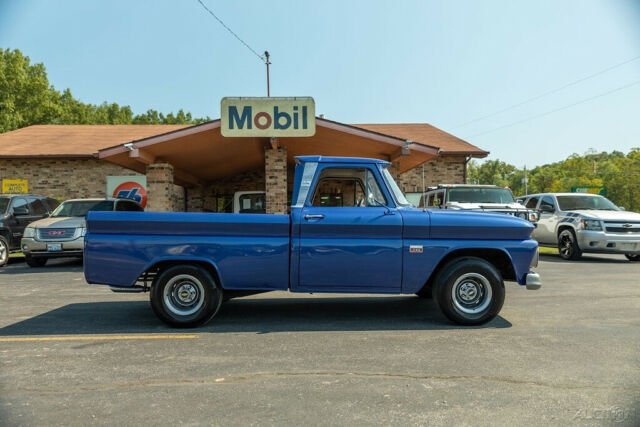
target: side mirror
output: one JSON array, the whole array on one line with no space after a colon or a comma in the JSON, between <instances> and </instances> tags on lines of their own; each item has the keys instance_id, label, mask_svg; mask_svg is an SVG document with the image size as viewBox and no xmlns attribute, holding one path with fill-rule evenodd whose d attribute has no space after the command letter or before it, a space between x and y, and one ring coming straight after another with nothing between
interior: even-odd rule
<instances>
[{"instance_id":1,"label":"side mirror","mask_svg":"<svg viewBox=\"0 0 640 427\"><path fill-rule=\"evenodd\" d=\"M551 213L555 212L555 210L552 206L546 205L541 205L540 207L540 211L543 213Z\"/></svg>"},{"instance_id":2,"label":"side mirror","mask_svg":"<svg viewBox=\"0 0 640 427\"><path fill-rule=\"evenodd\" d=\"M618 206L618 209L622 211L626 211L625 207L621 206Z\"/></svg>"},{"instance_id":3,"label":"side mirror","mask_svg":"<svg viewBox=\"0 0 640 427\"><path fill-rule=\"evenodd\" d=\"M15 216L24 216L29 214L29 212L27 208L25 207L16 207L12 209Z\"/></svg>"}]
</instances>

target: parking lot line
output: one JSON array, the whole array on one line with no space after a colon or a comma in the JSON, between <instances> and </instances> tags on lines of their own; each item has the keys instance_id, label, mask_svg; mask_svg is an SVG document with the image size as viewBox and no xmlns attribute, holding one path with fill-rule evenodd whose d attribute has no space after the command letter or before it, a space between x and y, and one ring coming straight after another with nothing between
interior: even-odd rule
<instances>
[{"instance_id":1,"label":"parking lot line","mask_svg":"<svg viewBox=\"0 0 640 427\"><path fill-rule=\"evenodd\" d=\"M113 340L160 340L183 339L194 339L198 337L198 335L190 334L150 335L93 335L71 336L49 336L27 337L0 337L0 342L29 342L52 341L90 341Z\"/></svg>"}]
</instances>

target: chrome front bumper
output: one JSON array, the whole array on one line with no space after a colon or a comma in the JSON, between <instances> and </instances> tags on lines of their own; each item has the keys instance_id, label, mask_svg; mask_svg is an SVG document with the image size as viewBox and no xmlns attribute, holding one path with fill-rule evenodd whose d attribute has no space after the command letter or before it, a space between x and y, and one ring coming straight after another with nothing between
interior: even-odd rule
<instances>
[{"instance_id":1,"label":"chrome front bumper","mask_svg":"<svg viewBox=\"0 0 640 427\"><path fill-rule=\"evenodd\" d=\"M526 288L529 290L536 290L541 288L541 282L539 274L538 274L534 272L531 272L527 274L526 279Z\"/></svg>"}]
</instances>

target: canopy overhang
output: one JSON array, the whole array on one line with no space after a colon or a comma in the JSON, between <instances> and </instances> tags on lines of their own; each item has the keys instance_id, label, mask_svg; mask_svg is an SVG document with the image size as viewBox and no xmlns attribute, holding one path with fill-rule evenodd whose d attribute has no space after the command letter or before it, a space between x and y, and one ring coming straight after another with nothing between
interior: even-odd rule
<instances>
[{"instance_id":1,"label":"canopy overhang","mask_svg":"<svg viewBox=\"0 0 640 427\"><path fill-rule=\"evenodd\" d=\"M173 166L175 183L186 186L203 185L209 182L264 167L264 148L286 147L288 164L293 164L295 156L310 155L363 157L377 158L393 162L398 165L399 172L404 172L438 156L439 148L320 118L316 118L316 133L313 137L272 139L255 137L239 138L230 138L222 136L220 126L220 119L100 150L98 154L98 158L144 174L148 164L167 162Z\"/></svg>"}]
</instances>

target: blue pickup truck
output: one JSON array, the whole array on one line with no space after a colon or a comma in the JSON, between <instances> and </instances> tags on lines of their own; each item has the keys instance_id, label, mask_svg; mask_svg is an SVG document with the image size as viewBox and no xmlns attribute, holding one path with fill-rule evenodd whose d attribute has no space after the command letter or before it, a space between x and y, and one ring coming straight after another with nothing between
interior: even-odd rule
<instances>
[{"instance_id":1,"label":"blue pickup truck","mask_svg":"<svg viewBox=\"0 0 640 427\"><path fill-rule=\"evenodd\" d=\"M374 159L306 156L297 158L291 211L288 215L134 212L89 212L85 243L85 276L88 283L107 285L116 292L150 292L151 307L161 320L174 327L193 327L203 325L215 316L224 300L267 291L285 291L311 293L349 293L416 294L421 297L432 297L445 316L454 322L467 325L481 324L494 318L502 307L505 295L504 280L515 281L529 289L538 289L541 285L539 275L530 270L538 264L538 244L530 238L533 227L528 221L504 215L459 211L416 209L406 200L388 169L389 162Z\"/></svg>"}]
</instances>

